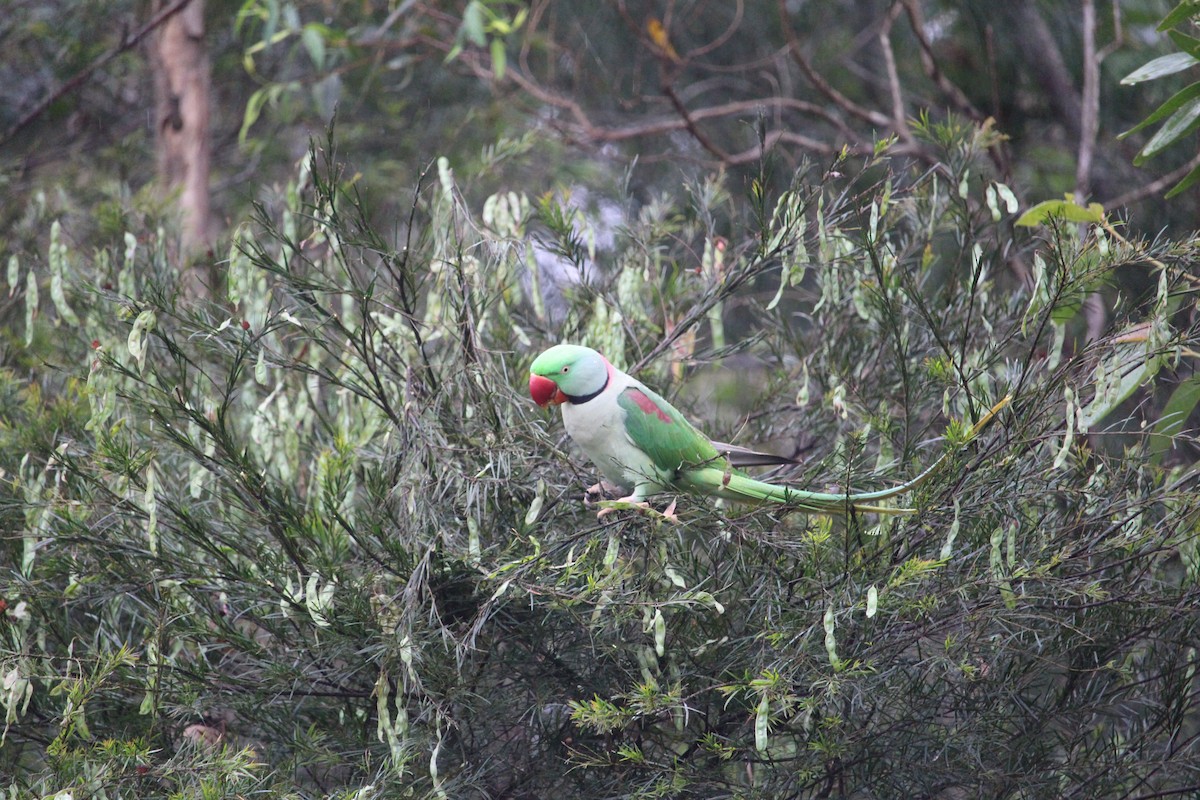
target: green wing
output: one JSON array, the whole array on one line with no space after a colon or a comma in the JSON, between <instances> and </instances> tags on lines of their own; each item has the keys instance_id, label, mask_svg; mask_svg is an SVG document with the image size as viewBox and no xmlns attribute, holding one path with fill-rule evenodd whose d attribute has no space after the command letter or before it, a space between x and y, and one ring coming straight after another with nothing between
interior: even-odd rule
<instances>
[{"instance_id":1,"label":"green wing","mask_svg":"<svg viewBox=\"0 0 1200 800\"><path fill-rule=\"evenodd\" d=\"M951 452L945 453L919 475L903 484L878 491L854 493L829 493L805 491L755 480L730 467L715 445L660 396L645 387L633 386L624 390L616 400L625 413L626 432L633 444L648 455L657 468L672 478L677 488L697 491L740 502L774 502L788 504L810 513L845 514L853 511L892 514L914 513L916 509L879 506L874 502L913 490L945 464ZM966 442L978 435L1012 399L1007 395L989 410L969 431Z\"/></svg>"},{"instance_id":2,"label":"green wing","mask_svg":"<svg viewBox=\"0 0 1200 800\"><path fill-rule=\"evenodd\" d=\"M618 404L625 412L625 428L630 440L650 457L656 467L667 473L673 473L686 466L710 465L724 470L726 463L710 440L683 417L681 413L659 395L645 387L633 386L624 390L618 397Z\"/></svg>"}]
</instances>

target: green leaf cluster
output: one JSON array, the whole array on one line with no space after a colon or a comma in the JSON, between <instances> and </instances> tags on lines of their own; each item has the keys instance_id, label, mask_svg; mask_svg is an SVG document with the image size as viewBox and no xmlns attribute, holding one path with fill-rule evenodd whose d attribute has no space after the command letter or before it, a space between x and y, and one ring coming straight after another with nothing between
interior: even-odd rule
<instances>
[{"instance_id":1,"label":"green leaf cluster","mask_svg":"<svg viewBox=\"0 0 1200 800\"><path fill-rule=\"evenodd\" d=\"M1200 80L1178 91L1135 126L1121 134L1118 138L1124 138L1154 124L1163 123L1135 156L1133 164L1140 166L1169 147L1181 141L1200 127ZM1200 6L1193 0L1183 0L1158 24L1158 30L1167 32L1170 39L1180 52L1157 57L1124 77L1120 82L1125 85L1132 85L1173 75L1191 68L1200 62L1200 40L1176 29L1200 18ZM1167 192L1166 197L1173 197L1193 186L1200 177L1200 166L1194 168Z\"/></svg>"}]
</instances>

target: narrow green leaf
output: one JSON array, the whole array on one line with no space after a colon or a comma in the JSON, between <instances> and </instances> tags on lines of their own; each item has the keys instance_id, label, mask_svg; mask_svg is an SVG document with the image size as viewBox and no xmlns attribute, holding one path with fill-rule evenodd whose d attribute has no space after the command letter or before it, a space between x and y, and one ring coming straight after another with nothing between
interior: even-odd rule
<instances>
[{"instance_id":1,"label":"narrow green leaf","mask_svg":"<svg viewBox=\"0 0 1200 800\"><path fill-rule=\"evenodd\" d=\"M1175 94L1139 123L1128 130L1118 134L1117 138L1122 139L1166 118L1175 112L1186 103L1200 96L1200 82L1196 82L1181 90Z\"/></svg>"},{"instance_id":2,"label":"narrow green leaf","mask_svg":"<svg viewBox=\"0 0 1200 800\"><path fill-rule=\"evenodd\" d=\"M502 80L504 76L506 68L506 52L503 39L497 38L492 40L490 46L493 72L497 81Z\"/></svg>"},{"instance_id":3,"label":"narrow green leaf","mask_svg":"<svg viewBox=\"0 0 1200 800\"><path fill-rule=\"evenodd\" d=\"M764 694L760 699L756 710L754 732L755 730L755 747L757 751L762 752L766 750L768 743L769 710L770 706L768 697Z\"/></svg>"},{"instance_id":4,"label":"narrow green leaf","mask_svg":"<svg viewBox=\"0 0 1200 800\"><path fill-rule=\"evenodd\" d=\"M1077 415L1077 409L1074 392L1070 386L1066 386L1064 391L1065 395L1065 428L1063 442L1053 462L1053 469L1061 469L1068 459L1074 440Z\"/></svg>"},{"instance_id":5,"label":"narrow green leaf","mask_svg":"<svg viewBox=\"0 0 1200 800\"><path fill-rule=\"evenodd\" d=\"M319 26L310 24L303 27L301 37L304 45L317 70L324 70L325 60L325 38Z\"/></svg>"},{"instance_id":6,"label":"narrow green leaf","mask_svg":"<svg viewBox=\"0 0 1200 800\"><path fill-rule=\"evenodd\" d=\"M1190 55L1194 58L1200 58L1200 40L1176 30L1168 31L1169 37L1179 50Z\"/></svg>"},{"instance_id":7,"label":"narrow green leaf","mask_svg":"<svg viewBox=\"0 0 1200 800\"><path fill-rule=\"evenodd\" d=\"M1164 198L1169 199L1192 187L1200 178L1200 165L1194 168L1178 183L1164 195Z\"/></svg>"},{"instance_id":8,"label":"narrow green leaf","mask_svg":"<svg viewBox=\"0 0 1200 800\"><path fill-rule=\"evenodd\" d=\"M1200 124L1200 96L1184 104L1180 109L1171 116L1146 144L1134 160L1134 164L1139 166L1162 150L1194 131Z\"/></svg>"},{"instance_id":9,"label":"narrow green leaf","mask_svg":"<svg viewBox=\"0 0 1200 800\"><path fill-rule=\"evenodd\" d=\"M831 665L835 671L841 671L842 667L842 663L837 653L836 647L835 626L835 619L833 605L827 607L823 620L823 625L825 632L825 645Z\"/></svg>"},{"instance_id":10,"label":"narrow green leaf","mask_svg":"<svg viewBox=\"0 0 1200 800\"><path fill-rule=\"evenodd\" d=\"M610 534L606 549L605 555L602 562L605 567L611 569L618 559L619 553L619 545L620 541L618 536L615 532Z\"/></svg>"},{"instance_id":11,"label":"narrow green leaf","mask_svg":"<svg viewBox=\"0 0 1200 800\"><path fill-rule=\"evenodd\" d=\"M20 264L16 253L10 255L7 264L7 272L8 296L11 298L16 291L20 278Z\"/></svg>"},{"instance_id":12,"label":"narrow green leaf","mask_svg":"<svg viewBox=\"0 0 1200 800\"><path fill-rule=\"evenodd\" d=\"M146 309L141 312L136 319L127 338L127 349L136 362L140 372L144 367L145 359L148 348L145 339L147 333L155 328L156 322L156 316L154 310Z\"/></svg>"},{"instance_id":13,"label":"narrow green leaf","mask_svg":"<svg viewBox=\"0 0 1200 800\"><path fill-rule=\"evenodd\" d=\"M953 546L960 529L960 501L957 497L954 502L954 518L948 530L946 539L940 551L939 556L940 560L947 560L951 557L953 550Z\"/></svg>"},{"instance_id":14,"label":"narrow green leaf","mask_svg":"<svg viewBox=\"0 0 1200 800\"><path fill-rule=\"evenodd\" d=\"M254 370L255 381L262 386L266 386L268 379L268 373L265 358L265 350L260 348Z\"/></svg>"},{"instance_id":15,"label":"narrow green leaf","mask_svg":"<svg viewBox=\"0 0 1200 800\"><path fill-rule=\"evenodd\" d=\"M1132 341L1117 344L1111 353L1098 363L1093 373L1093 382L1096 388L1095 395L1089 404L1082 409L1081 430L1088 430L1114 410L1157 373L1161 364L1161 357L1156 346L1148 341Z\"/></svg>"},{"instance_id":16,"label":"narrow green leaf","mask_svg":"<svg viewBox=\"0 0 1200 800\"><path fill-rule=\"evenodd\" d=\"M264 106L270 97L272 87L268 86L259 89L253 93L247 102L243 117L243 122L238 135L239 145L244 145L249 131L259 117Z\"/></svg>"},{"instance_id":17,"label":"narrow green leaf","mask_svg":"<svg viewBox=\"0 0 1200 800\"><path fill-rule=\"evenodd\" d=\"M1149 445L1151 463L1158 464L1173 447L1175 436L1182 432L1186 421L1200 402L1200 375L1193 375L1179 384L1172 393L1153 429Z\"/></svg>"},{"instance_id":18,"label":"narrow green leaf","mask_svg":"<svg viewBox=\"0 0 1200 800\"><path fill-rule=\"evenodd\" d=\"M487 44L486 39L482 5L476 0L472 0L464 11L462 28L467 40L481 48Z\"/></svg>"},{"instance_id":19,"label":"narrow green leaf","mask_svg":"<svg viewBox=\"0 0 1200 800\"><path fill-rule=\"evenodd\" d=\"M1157 31L1166 31L1200 14L1200 3L1196 0L1183 0L1164 17L1157 27Z\"/></svg>"},{"instance_id":20,"label":"narrow green leaf","mask_svg":"<svg viewBox=\"0 0 1200 800\"><path fill-rule=\"evenodd\" d=\"M39 294L37 276L31 269L26 276L25 319L25 337L24 341L26 346L31 345L34 337L34 323L37 315L39 302Z\"/></svg>"},{"instance_id":21,"label":"narrow green leaf","mask_svg":"<svg viewBox=\"0 0 1200 800\"><path fill-rule=\"evenodd\" d=\"M524 523L527 528L535 523L542 510L545 501L546 493L546 486L544 480L539 479L536 490L535 496L525 516Z\"/></svg>"},{"instance_id":22,"label":"narrow green leaf","mask_svg":"<svg viewBox=\"0 0 1200 800\"><path fill-rule=\"evenodd\" d=\"M1131 85L1176 73L1188 68L1200 62L1190 54L1186 53L1174 53L1156 58L1130 73L1119 81L1123 85Z\"/></svg>"},{"instance_id":23,"label":"narrow green leaf","mask_svg":"<svg viewBox=\"0 0 1200 800\"><path fill-rule=\"evenodd\" d=\"M1086 208L1081 206L1070 199L1062 200L1048 200L1037 204L1028 210L1016 221L1015 225L1025 227L1034 227L1044 224L1046 220L1056 217L1069 222L1081 222L1097 224L1103 221L1104 215L1104 208L1098 203L1091 203Z\"/></svg>"}]
</instances>

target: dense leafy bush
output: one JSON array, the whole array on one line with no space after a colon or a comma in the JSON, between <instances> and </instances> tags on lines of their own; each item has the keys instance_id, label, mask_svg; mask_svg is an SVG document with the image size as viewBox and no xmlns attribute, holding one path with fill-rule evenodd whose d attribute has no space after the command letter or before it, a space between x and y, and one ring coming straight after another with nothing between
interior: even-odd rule
<instances>
[{"instance_id":1,"label":"dense leafy bush","mask_svg":"<svg viewBox=\"0 0 1200 800\"><path fill-rule=\"evenodd\" d=\"M882 156L858 169L804 169L782 197L710 178L637 207L625 197L609 251L594 251L597 228L569 197L507 191L476 202L444 161L429 170L394 230L375 229L328 146L307 158L284 204L241 226L225 265L228 303L194 308L177 300L163 231L133 230L119 247L77 248L57 225L7 273L24 306L11 304L2 425L4 597L1 772L14 776L13 795L240 797L262 792L299 797L1146 797L1197 792L1197 509L1194 462L1193 244L1126 242L1104 216L1086 225L1043 214L1021 228L1008 190L979 176L987 132L949 126L922 131L946 153L940 168L916 174ZM532 355L560 339L593 344L672 396L717 439L772 442L807 459L789 478L804 486L874 488L915 475L1000 395L1013 393L1012 408L917 493L915 517L838 519L683 500L678 527L644 514L597 519L582 497L595 473L523 392ZM1103 338L1085 340L1088 296L1120 288L1119 315Z\"/></svg>"}]
</instances>

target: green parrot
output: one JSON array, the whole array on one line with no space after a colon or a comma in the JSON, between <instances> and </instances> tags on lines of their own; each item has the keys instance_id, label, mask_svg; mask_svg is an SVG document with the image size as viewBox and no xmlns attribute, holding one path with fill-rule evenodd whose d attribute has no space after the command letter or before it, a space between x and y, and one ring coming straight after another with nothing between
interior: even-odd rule
<instances>
[{"instance_id":1,"label":"green parrot","mask_svg":"<svg viewBox=\"0 0 1200 800\"><path fill-rule=\"evenodd\" d=\"M809 513L828 514L867 512L886 514L913 514L916 509L879 505L880 501L914 489L937 469L946 455L910 481L888 489L859 493L830 493L806 491L753 479L737 469L741 466L790 462L783 458L711 441L662 397L631 376L614 367L602 354L584 346L561 344L544 351L531 365L529 386L531 397L539 406L560 405L565 428L607 480L629 494L617 502L643 505L646 497L661 492L699 493L739 502L771 502L785 504ZM978 434L1011 399L1005 396L971 429L970 436Z\"/></svg>"}]
</instances>

